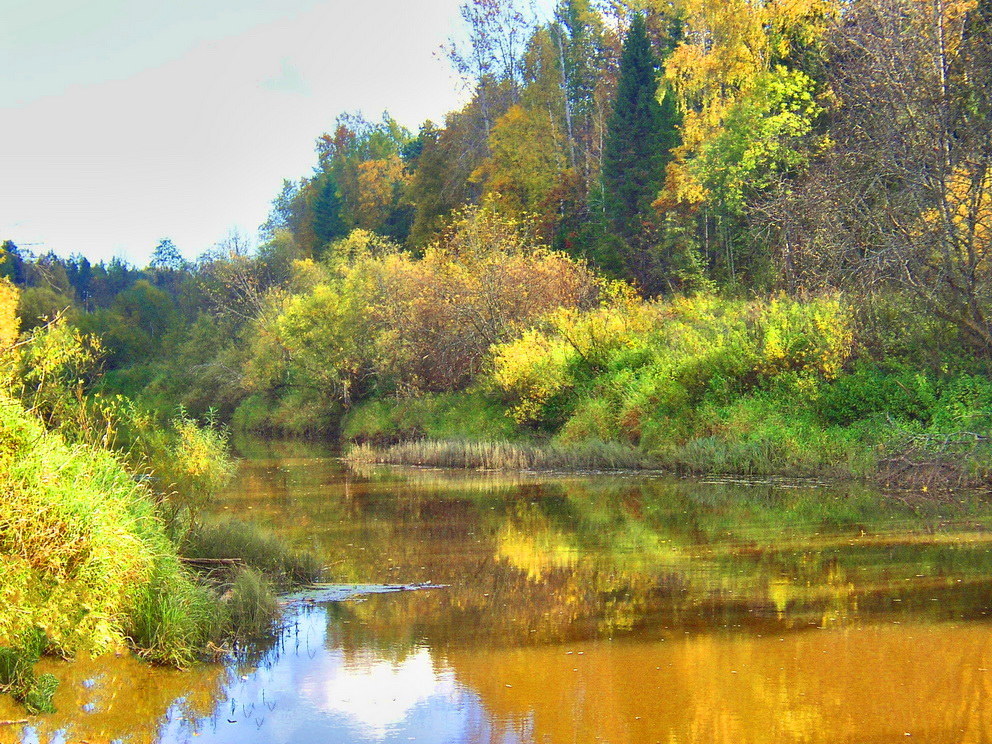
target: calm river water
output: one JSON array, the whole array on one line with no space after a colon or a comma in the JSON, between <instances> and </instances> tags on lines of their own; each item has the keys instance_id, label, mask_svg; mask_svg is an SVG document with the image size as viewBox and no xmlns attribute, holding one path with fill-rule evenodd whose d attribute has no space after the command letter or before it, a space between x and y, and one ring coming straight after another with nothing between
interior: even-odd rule
<instances>
[{"instance_id":1,"label":"calm river water","mask_svg":"<svg viewBox=\"0 0 992 744\"><path fill-rule=\"evenodd\" d=\"M292 608L281 637L251 659L184 672L154 669L123 656L48 665L64 680L56 699L60 711L25 728L0 727L2 742L196 742L306 744L311 742L558 743L588 742L690 744L932 742L991 742L992 731L992 506L986 497L884 499L861 488L714 483L650 477L513 475L390 469L347 470L334 458L300 444L248 446L239 477L215 506L216 515L254 521L324 556L333 583L445 585ZM1 703L0 718L20 717L16 710Z\"/></svg>"}]
</instances>

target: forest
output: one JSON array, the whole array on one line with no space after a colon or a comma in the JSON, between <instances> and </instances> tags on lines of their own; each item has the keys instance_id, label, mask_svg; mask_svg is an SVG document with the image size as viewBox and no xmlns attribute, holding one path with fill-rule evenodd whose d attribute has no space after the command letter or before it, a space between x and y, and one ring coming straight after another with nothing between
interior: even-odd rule
<instances>
[{"instance_id":1,"label":"forest","mask_svg":"<svg viewBox=\"0 0 992 744\"><path fill-rule=\"evenodd\" d=\"M236 234L189 263L166 238L146 268L28 253L5 241L0 272L20 290L17 313L26 334L56 318L89 341L96 359L82 393L124 394L159 414L218 418L240 430L320 435L384 444L411 438L601 441L632 445L666 465L704 470L815 470L839 465L863 476L893 451L927 458L984 440L992 392L984 374L992 345L987 248L990 211L988 2L972 0L926 4L896 0L749 2L744 0L619 3L561 2L551 23L537 23L511 0L475 0L462 6L470 40L448 52L474 93L464 107L412 134L386 115L379 122L346 113L317 142L314 172L282 186L258 241Z\"/></svg>"},{"instance_id":2,"label":"forest","mask_svg":"<svg viewBox=\"0 0 992 744\"><path fill-rule=\"evenodd\" d=\"M81 394L123 395L161 416L219 420L242 432L343 437L370 458L401 442L431 440L432 453L486 440L565 449L592 446L622 459L682 470L984 482L992 389L986 374L992 336L989 317L990 69L987 1L825 0L757 4L743 0L619 3L561 2L551 23L539 23L511 0L474 0L462 6L469 41L448 51L473 93L463 108L410 133L387 115L377 122L346 113L317 142L314 172L284 183L257 241L237 233L190 262L165 238L143 270L119 260L91 265L85 257L32 256L6 241L0 270L20 291L18 313L25 333L55 317L100 349Z\"/></svg>"},{"instance_id":3,"label":"forest","mask_svg":"<svg viewBox=\"0 0 992 744\"><path fill-rule=\"evenodd\" d=\"M307 557L220 525L207 537L197 511L230 474L229 433L340 438L353 460L495 468L657 468L679 472L855 478L906 489L988 486L992 475L992 318L992 171L991 0L718 0L561 0L551 22L539 22L515 0L470 0L461 7L468 41L447 51L471 93L463 107L413 133L385 114L379 121L344 112L317 141L313 171L283 185L257 238L236 234L189 262L169 238L159 242L148 267L32 253L6 240L0 250L0 463L0 600L0 686L41 711L51 694L30 669L36 655L126 642L151 659L182 665L205 645L265 622L274 605L270 587L314 576ZM243 566L221 588L236 599L221 606L188 566L225 541Z\"/></svg>"}]
</instances>

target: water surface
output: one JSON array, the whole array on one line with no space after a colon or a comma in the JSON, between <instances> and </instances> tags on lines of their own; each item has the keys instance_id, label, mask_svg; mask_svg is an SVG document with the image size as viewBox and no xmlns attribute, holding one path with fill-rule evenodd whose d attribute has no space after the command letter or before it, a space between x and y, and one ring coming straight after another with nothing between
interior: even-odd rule
<instances>
[{"instance_id":1,"label":"water surface","mask_svg":"<svg viewBox=\"0 0 992 744\"><path fill-rule=\"evenodd\" d=\"M250 519L323 556L333 583L446 585L324 604L295 603L277 640L240 661L179 672L149 668L130 658L109 657L53 666L64 682L56 699L60 712L23 727L0 727L0 741L261 742L645 742L727 744L786 742L992 741L992 509L983 496L883 498L860 487L702 482L655 477L513 475L392 469L346 470L335 458L300 444L250 448L237 481L216 504L212 518ZM0 701L0 719L18 718L17 710Z\"/></svg>"}]
</instances>

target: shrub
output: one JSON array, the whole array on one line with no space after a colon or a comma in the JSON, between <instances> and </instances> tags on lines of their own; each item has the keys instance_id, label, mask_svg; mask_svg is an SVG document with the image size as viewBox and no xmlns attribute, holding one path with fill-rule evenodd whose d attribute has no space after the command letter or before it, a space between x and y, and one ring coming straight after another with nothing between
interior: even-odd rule
<instances>
[{"instance_id":1,"label":"shrub","mask_svg":"<svg viewBox=\"0 0 992 744\"><path fill-rule=\"evenodd\" d=\"M82 444L69 446L58 434L48 433L13 400L0 399L0 643L16 649L37 629L44 631L46 647L56 653L71 654L83 648L98 652L130 640L140 644L151 639L154 634L134 634L133 630L142 618L155 618L159 611L148 607L149 602L196 594L198 590L183 570L156 514L152 496L111 454ZM181 636L174 633L153 644L153 655L168 658L188 658L192 651ZM187 610L182 611L184 624L197 623ZM158 593L159 585L168 585L168 592Z\"/></svg>"}]
</instances>

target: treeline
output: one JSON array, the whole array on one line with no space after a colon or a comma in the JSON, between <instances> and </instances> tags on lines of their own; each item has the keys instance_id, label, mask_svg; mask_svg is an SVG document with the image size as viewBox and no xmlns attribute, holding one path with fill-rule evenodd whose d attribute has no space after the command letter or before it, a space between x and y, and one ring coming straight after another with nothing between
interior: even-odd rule
<instances>
[{"instance_id":1,"label":"treeline","mask_svg":"<svg viewBox=\"0 0 992 744\"><path fill-rule=\"evenodd\" d=\"M934 473L987 440L992 390L985 377L992 340L989 263L992 55L989 0L797 0L785 4L721 0L562 1L548 23L531 18L515 0L469 0L462 7L469 40L449 53L473 94L461 109L412 133L386 115L379 122L344 114L317 143L314 172L282 186L255 249L235 237L189 264L164 240L147 269L50 257L26 258L7 242L0 270L23 287L20 313L28 325L63 308L80 331L101 339L105 370L101 389L135 395L153 408L214 415L248 430L313 434L335 432L379 444L410 437L595 440L631 445L673 467L755 472L840 470L866 474L929 463Z\"/></svg>"}]
</instances>

